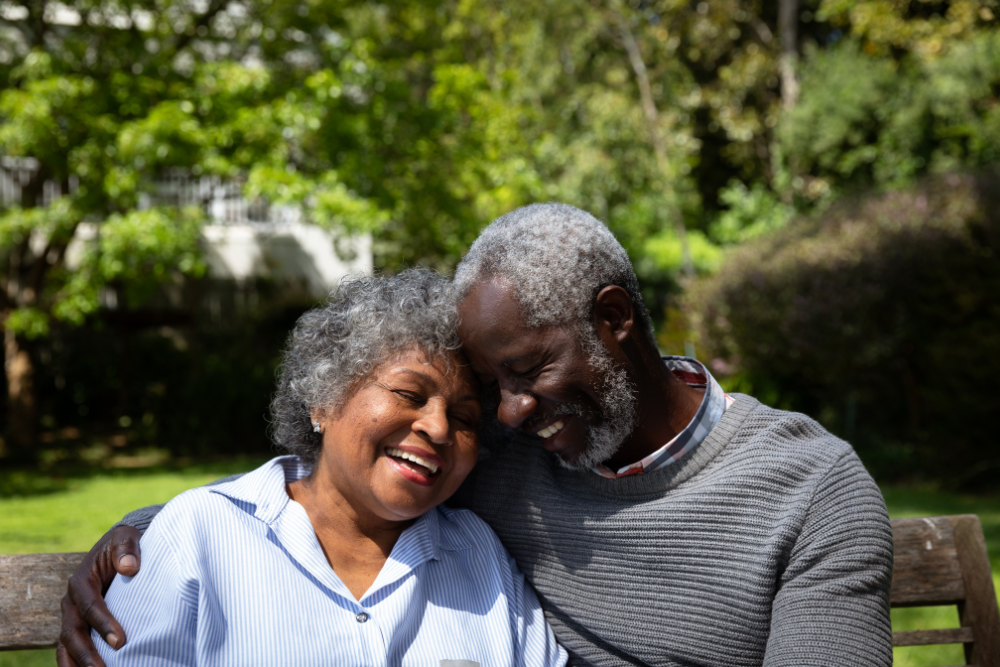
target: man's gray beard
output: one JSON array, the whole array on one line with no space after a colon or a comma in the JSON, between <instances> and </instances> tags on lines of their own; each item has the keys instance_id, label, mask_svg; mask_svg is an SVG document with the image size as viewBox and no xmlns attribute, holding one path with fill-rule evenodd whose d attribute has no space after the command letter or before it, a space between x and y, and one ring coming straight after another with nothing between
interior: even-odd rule
<instances>
[{"instance_id":1,"label":"man's gray beard","mask_svg":"<svg viewBox=\"0 0 1000 667\"><path fill-rule=\"evenodd\" d=\"M587 426L587 446L576 460L569 462L557 456L562 466L571 470L587 470L610 459L633 432L637 402L637 392L625 369L614 361L589 324L584 324L581 334L583 348L588 355L588 365L604 379L600 392L601 415L597 416L597 425L589 423L595 420L593 413L579 404L565 403L559 406L555 412L545 414L545 418L561 415L578 416ZM517 431L502 425L497 418L499 402L495 391L489 391L487 387L482 394L483 417L478 428L481 445L480 459L499 453L517 437Z\"/></svg>"},{"instance_id":2,"label":"man's gray beard","mask_svg":"<svg viewBox=\"0 0 1000 667\"><path fill-rule=\"evenodd\" d=\"M624 442L633 432L638 401L636 388L629 379L626 369L615 362L588 323L583 323L581 337L585 352L589 354L588 361L590 368L603 377L604 381L600 391L601 414L599 423L587 426L587 442L585 450L573 461L566 461L561 456L557 457L562 466L571 470L587 470L605 462L618 452ZM588 423L587 415L581 406L566 405L566 414L577 414Z\"/></svg>"}]
</instances>

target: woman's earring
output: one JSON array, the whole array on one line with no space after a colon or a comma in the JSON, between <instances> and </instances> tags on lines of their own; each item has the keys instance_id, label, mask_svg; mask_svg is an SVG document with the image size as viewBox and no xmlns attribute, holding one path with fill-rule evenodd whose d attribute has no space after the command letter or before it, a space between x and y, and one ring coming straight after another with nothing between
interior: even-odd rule
<instances>
[{"instance_id":1,"label":"woman's earring","mask_svg":"<svg viewBox=\"0 0 1000 667\"><path fill-rule=\"evenodd\" d=\"M317 421L312 421L313 432L316 433L321 433L322 431L321 424Z\"/></svg>"}]
</instances>

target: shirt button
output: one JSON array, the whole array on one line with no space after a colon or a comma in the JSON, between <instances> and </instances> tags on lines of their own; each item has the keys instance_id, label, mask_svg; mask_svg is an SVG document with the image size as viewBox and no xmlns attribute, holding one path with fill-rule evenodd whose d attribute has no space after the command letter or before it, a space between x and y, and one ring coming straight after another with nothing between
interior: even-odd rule
<instances>
[{"instance_id":1,"label":"shirt button","mask_svg":"<svg viewBox=\"0 0 1000 667\"><path fill-rule=\"evenodd\" d=\"M369 619L369 615L365 612L360 612L356 615L356 619L358 623L364 623Z\"/></svg>"}]
</instances>

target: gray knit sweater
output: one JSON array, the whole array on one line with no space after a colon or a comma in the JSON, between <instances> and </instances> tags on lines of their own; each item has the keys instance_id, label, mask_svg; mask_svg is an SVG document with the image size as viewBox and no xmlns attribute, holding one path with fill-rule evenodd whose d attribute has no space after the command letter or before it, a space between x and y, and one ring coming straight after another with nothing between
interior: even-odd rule
<instances>
[{"instance_id":1,"label":"gray knit sweater","mask_svg":"<svg viewBox=\"0 0 1000 667\"><path fill-rule=\"evenodd\" d=\"M453 502L475 509L496 531L538 593L557 638L569 651L573 664L619 665L817 667L891 665L892 655L888 597L892 570L892 535L882 496L851 448L803 415L766 408L749 396L739 395L700 447L661 471L611 481L588 472L568 472L536 444L516 441L503 452L481 463ZM132 512L123 522L145 529L158 507Z\"/></svg>"}]
</instances>

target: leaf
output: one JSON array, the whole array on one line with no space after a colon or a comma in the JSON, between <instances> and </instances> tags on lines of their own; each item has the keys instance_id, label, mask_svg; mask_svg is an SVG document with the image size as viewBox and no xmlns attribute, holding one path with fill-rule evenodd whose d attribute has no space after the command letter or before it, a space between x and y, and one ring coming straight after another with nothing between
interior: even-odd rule
<instances>
[{"instance_id":1,"label":"leaf","mask_svg":"<svg viewBox=\"0 0 1000 667\"><path fill-rule=\"evenodd\" d=\"M4 321L4 327L15 334L23 336L28 339L36 339L49 335L49 317L42 311L32 308L23 307L13 309Z\"/></svg>"}]
</instances>

